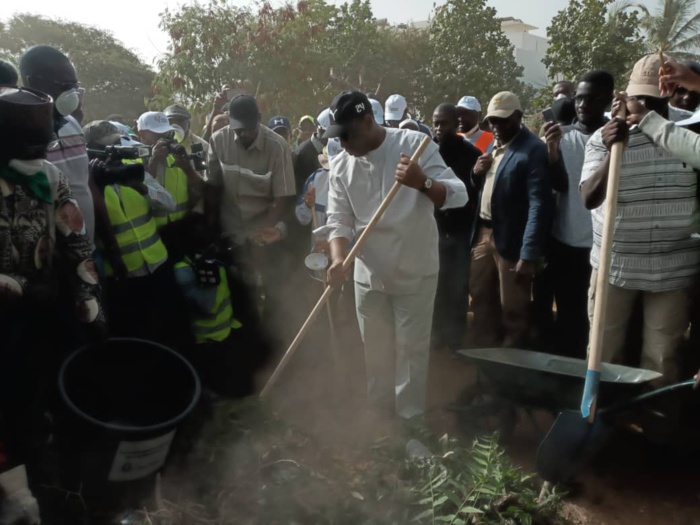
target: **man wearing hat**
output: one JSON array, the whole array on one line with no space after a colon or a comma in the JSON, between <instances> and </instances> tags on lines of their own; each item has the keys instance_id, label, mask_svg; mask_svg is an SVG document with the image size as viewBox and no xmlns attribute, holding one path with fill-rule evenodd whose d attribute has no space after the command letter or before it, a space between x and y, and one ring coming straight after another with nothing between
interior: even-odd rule
<instances>
[{"instance_id":1,"label":"man wearing hat","mask_svg":"<svg viewBox=\"0 0 700 525\"><path fill-rule=\"evenodd\" d=\"M678 346L683 340L689 324L688 288L694 283L700 270L700 245L690 235L697 232L700 224L697 195L697 175L692 167L657 145L638 128L629 130L625 122L616 118L595 133L588 141L581 181L581 191L586 207L592 210L594 241L591 256L593 271L589 296L589 315L592 316L600 253L611 145L622 140L627 142L622 162L609 280L607 313L604 326L603 357L604 362L622 362L627 327L635 304L642 299L644 313L641 367L662 372L664 383L675 383L679 378ZM644 56L634 65L627 88L627 109L630 115L653 111L663 118L670 117L667 95L659 87L660 60L657 54Z\"/></svg>"},{"instance_id":2,"label":"man wearing hat","mask_svg":"<svg viewBox=\"0 0 700 525\"><path fill-rule=\"evenodd\" d=\"M154 210L155 219L159 229L183 219L194 206L202 192L204 182L202 178L195 170L190 160L184 154L173 154L169 153L175 131L165 114L161 112L150 111L141 115L137 122L138 134L142 143L151 147L151 156L146 169L170 194L175 201L175 210L170 212L160 209Z\"/></svg>"},{"instance_id":3,"label":"man wearing hat","mask_svg":"<svg viewBox=\"0 0 700 525\"><path fill-rule=\"evenodd\" d=\"M531 288L537 262L542 257L551 226L552 196L546 145L521 124L523 115L518 97L510 92L500 92L490 100L486 117L493 129L496 146L492 154L484 154L477 161L472 173L473 184L479 191L477 214L472 242L473 247L470 286L477 340L483 346L525 348L529 345Z\"/></svg>"},{"instance_id":4,"label":"man wearing hat","mask_svg":"<svg viewBox=\"0 0 700 525\"><path fill-rule=\"evenodd\" d=\"M201 144L205 153L208 149L208 142L192 132L191 125L191 121L192 115L185 107L175 104L166 108L164 112L170 124L176 131L176 136L180 144L184 146L188 153L192 153L192 144Z\"/></svg>"},{"instance_id":5,"label":"man wearing hat","mask_svg":"<svg viewBox=\"0 0 700 525\"><path fill-rule=\"evenodd\" d=\"M0 523L39 523L38 509L27 487L27 474L23 465L40 465L34 444L39 442L36 425L46 407L61 361L78 346L106 334L105 321L99 298L101 294L92 254L92 244L85 232L82 214L65 176L52 164L44 160L47 146L54 138L54 101L40 91L27 88L0 87L0 184L0 361L0 439L3 451L0 455ZM29 475L38 483L35 471Z\"/></svg>"},{"instance_id":6,"label":"man wearing hat","mask_svg":"<svg viewBox=\"0 0 700 525\"><path fill-rule=\"evenodd\" d=\"M424 124L416 119L412 119L408 111L408 105L405 97L399 94L395 94L388 97L385 103L384 117L387 127L399 128L404 121L409 120L413 120L417 126L419 131L431 137L433 136L429 128Z\"/></svg>"},{"instance_id":7,"label":"man wearing hat","mask_svg":"<svg viewBox=\"0 0 700 525\"><path fill-rule=\"evenodd\" d=\"M308 177L321 167L318 159L327 143L327 140L323 138L323 135L330 124L330 115L327 107L318 116L316 120L317 127L314 133L296 149L294 157L294 170L297 195L301 193L303 187Z\"/></svg>"},{"instance_id":8,"label":"man wearing hat","mask_svg":"<svg viewBox=\"0 0 700 525\"><path fill-rule=\"evenodd\" d=\"M363 231L396 180L403 185L376 228L368 237L354 266L354 276L358 318L365 348L368 396L371 403L396 411L401 418L409 419L424 414L432 319L439 267L438 232L434 216L435 207L446 209L464 206L468 198L465 186L445 164L435 143L431 142L419 161L411 163L410 159L425 137L418 132L380 127L375 121L370 101L362 92L348 91L336 96L331 107L331 124L323 137L339 139L344 150L331 162L329 195L327 211L332 264L328 272L328 282L335 287L346 279L342 267L350 241Z\"/></svg>"},{"instance_id":9,"label":"man wearing hat","mask_svg":"<svg viewBox=\"0 0 700 525\"><path fill-rule=\"evenodd\" d=\"M298 147L304 142L308 140L315 132L318 125L313 116L309 115L304 115L299 121L297 129L297 135L296 146Z\"/></svg>"},{"instance_id":10,"label":"man wearing hat","mask_svg":"<svg viewBox=\"0 0 700 525\"><path fill-rule=\"evenodd\" d=\"M270 119L268 123L268 127L273 131L282 137L287 143L291 143L291 136L292 130L290 120L283 116L279 115Z\"/></svg>"},{"instance_id":11,"label":"man wearing hat","mask_svg":"<svg viewBox=\"0 0 700 525\"><path fill-rule=\"evenodd\" d=\"M463 96L457 104L457 109L459 121L459 131L468 141L479 149L483 153L490 153L493 149L494 143L493 134L480 128L480 125L482 121L481 114L482 109L478 99L472 96Z\"/></svg>"}]
</instances>

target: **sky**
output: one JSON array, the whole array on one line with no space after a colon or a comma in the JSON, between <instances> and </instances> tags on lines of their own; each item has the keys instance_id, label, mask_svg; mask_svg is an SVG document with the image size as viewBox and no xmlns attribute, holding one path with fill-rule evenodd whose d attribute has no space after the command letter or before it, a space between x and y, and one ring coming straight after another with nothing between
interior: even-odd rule
<instances>
[{"instance_id":1,"label":"sky","mask_svg":"<svg viewBox=\"0 0 700 525\"><path fill-rule=\"evenodd\" d=\"M0 7L0 20L6 20L16 13L26 13L39 14L52 18L60 18L99 27L110 31L129 48L137 52L147 63L152 64L159 55L167 50L168 37L158 27L159 15L166 7L172 9L184 3L190 3L183 0L146 0L139 2L103 2L92 0L24 0L16 3L9 0L2 0ZM499 16L520 18L524 22L539 28L534 34L546 36L546 28L554 15L568 4L568 0L488 0L488 4L496 8ZM391 23L402 23L428 19L435 0L371 0L374 13L377 18L386 18ZM229 0L236 4L245 4L247 0ZM285 3L280 0L271 0L272 5ZM643 2L649 4L651 0Z\"/></svg>"}]
</instances>

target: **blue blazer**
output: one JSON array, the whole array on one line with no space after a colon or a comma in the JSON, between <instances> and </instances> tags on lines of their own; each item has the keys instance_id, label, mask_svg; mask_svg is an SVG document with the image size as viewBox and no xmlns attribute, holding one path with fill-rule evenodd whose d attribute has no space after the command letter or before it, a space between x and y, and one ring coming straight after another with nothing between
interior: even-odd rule
<instances>
[{"instance_id":1,"label":"blue blazer","mask_svg":"<svg viewBox=\"0 0 700 525\"><path fill-rule=\"evenodd\" d=\"M543 256L551 228L551 220L554 202L552 193L548 154L545 143L527 129L523 127L506 151L495 175L491 204L494 241L499 254L505 259L514 262L520 260L535 261ZM480 212L485 176L475 177L472 171L471 181L478 193L477 216L472 233L472 245L476 241L479 225L478 215Z\"/></svg>"}]
</instances>

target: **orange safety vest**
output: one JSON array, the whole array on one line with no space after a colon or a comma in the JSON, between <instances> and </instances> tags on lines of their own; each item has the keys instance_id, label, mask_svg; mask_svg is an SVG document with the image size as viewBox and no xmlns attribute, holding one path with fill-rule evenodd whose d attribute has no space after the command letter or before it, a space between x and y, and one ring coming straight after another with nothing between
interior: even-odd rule
<instances>
[{"instance_id":1,"label":"orange safety vest","mask_svg":"<svg viewBox=\"0 0 700 525\"><path fill-rule=\"evenodd\" d=\"M485 131L483 131L477 140L474 144L482 153L486 153L489 148L489 146L493 143L494 137L492 133Z\"/></svg>"}]
</instances>

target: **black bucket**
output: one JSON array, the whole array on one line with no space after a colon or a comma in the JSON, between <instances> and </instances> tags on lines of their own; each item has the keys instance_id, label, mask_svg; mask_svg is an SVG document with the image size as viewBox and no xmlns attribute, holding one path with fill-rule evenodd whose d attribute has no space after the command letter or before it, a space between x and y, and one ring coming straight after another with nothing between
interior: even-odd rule
<instances>
[{"instance_id":1,"label":"black bucket","mask_svg":"<svg viewBox=\"0 0 700 525\"><path fill-rule=\"evenodd\" d=\"M57 435L61 452L62 474L67 484L79 489L89 508L104 511L138 507L153 494L156 473L164 466L177 428L197 405L201 391L199 378L190 363L169 348L152 342L134 339L111 339L101 345L83 347L65 360L59 375L60 396L67 409L59 424Z\"/></svg>"}]
</instances>

